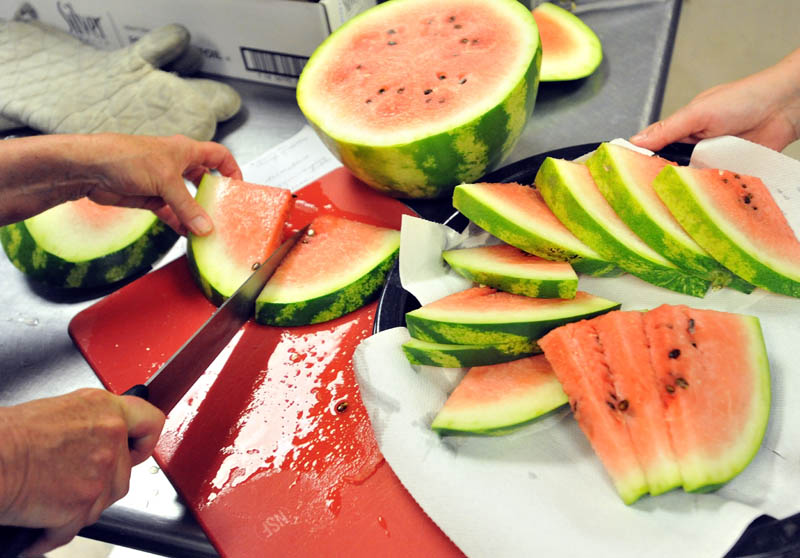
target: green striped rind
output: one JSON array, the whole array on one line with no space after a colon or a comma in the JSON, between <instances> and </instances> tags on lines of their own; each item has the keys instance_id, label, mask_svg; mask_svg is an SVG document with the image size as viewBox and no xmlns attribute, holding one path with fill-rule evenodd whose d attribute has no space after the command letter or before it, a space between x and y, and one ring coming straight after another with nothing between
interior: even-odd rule
<instances>
[{"instance_id":1,"label":"green striped rind","mask_svg":"<svg viewBox=\"0 0 800 558\"><path fill-rule=\"evenodd\" d=\"M745 280L757 286L773 292L800 298L800 277L775 265L769 265L760 259L758 253L739 244L720 224L711 213L712 209L706 206L698 197L691 185L691 176L684 177L681 170L667 166L656 178L653 185L658 194L679 222L692 237L720 263Z\"/></svg>"},{"instance_id":2,"label":"green striped rind","mask_svg":"<svg viewBox=\"0 0 800 558\"><path fill-rule=\"evenodd\" d=\"M539 272L529 271L522 266L514 268L513 264L504 262L498 263L489 256L472 256L467 249L443 251L442 257L459 274L480 284L490 286L506 292L541 298L574 298L577 291L578 279L574 271L570 268L568 272L548 271Z\"/></svg>"},{"instance_id":3,"label":"green striped rind","mask_svg":"<svg viewBox=\"0 0 800 558\"><path fill-rule=\"evenodd\" d=\"M195 254L195 249L193 244L190 240L187 244L187 249L186 253L190 271L195 281L207 299L215 305L219 306L227 299L230 294L224 294L212 285L200 270L198 266L197 257Z\"/></svg>"},{"instance_id":4,"label":"green striped rind","mask_svg":"<svg viewBox=\"0 0 800 558\"><path fill-rule=\"evenodd\" d=\"M563 324L593 317L620 307L618 303L598 297L592 297L588 300L578 301L567 298L557 309L505 312L493 310L484 306L472 312L453 312L448 319L448 313L441 310L432 311L423 306L406 314L406 322L410 335L414 338L435 343L471 344L523 344L538 339L550 330Z\"/></svg>"},{"instance_id":5,"label":"green striped rind","mask_svg":"<svg viewBox=\"0 0 800 558\"><path fill-rule=\"evenodd\" d=\"M76 288L87 288L108 285L131 277L148 269L174 245L178 238L177 234L153 215L153 224L133 242L121 249L97 258L81 261L68 261L43 249L30 233L24 221L8 225L0 229L0 241L10 261L24 273L34 279L57 287Z\"/></svg>"},{"instance_id":6,"label":"green striped rind","mask_svg":"<svg viewBox=\"0 0 800 558\"><path fill-rule=\"evenodd\" d=\"M337 136L336 130L322 128L308 109L309 99L320 93L306 84L309 74L324 55L325 42L313 53L297 83L297 101L310 124L330 151L356 176L364 182L389 195L402 198L434 198L448 195L457 184L476 180L504 160L513 149L532 113L537 95L542 54L541 44L538 40L536 49L525 72L514 82L509 82L508 94L493 107L479 115L465 117L465 122L446 131L423 136L407 143L392 145L372 145L351 142ZM356 26L361 16L357 16L340 28L337 33ZM531 33L539 34L531 14L530 19ZM509 2L509 9L518 10L514 2Z\"/></svg>"},{"instance_id":7,"label":"green striped rind","mask_svg":"<svg viewBox=\"0 0 800 558\"><path fill-rule=\"evenodd\" d=\"M506 215L492 204L492 200L479 189L479 185L461 184L453 191L453 205L468 219L501 240L526 252L534 254L549 260L569 262L577 272L596 276L609 276L618 275L619 271L616 265L605 260L595 251L576 240L576 246L565 246L550 239L545 229L541 228L535 220L519 221Z\"/></svg>"},{"instance_id":8,"label":"green striped rind","mask_svg":"<svg viewBox=\"0 0 800 558\"><path fill-rule=\"evenodd\" d=\"M727 286L748 294L753 291L755 287L735 275L724 267L686 234L677 234L670 230L670 223L665 222L666 217L655 208L651 206L652 202L641 195L639 187L632 185L626 177L625 168L625 159L617 159L614 155L614 149L627 149L603 143L586 162L600 191L622 220L645 242L654 250L686 271L700 276L709 281L716 287Z\"/></svg>"},{"instance_id":9,"label":"green striped rind","mask_svg":"<svg viewBox=\"0 0 800 558\"><path fill-rule=\"evenodd\" d=\"M455 368L460 368L496 364L515 360L536 354L541 352L535 341L530 340L525 342L498 344L468 345L433 343L416 339L412 339L402 345L403 350L409 362L413 364Z\"/></svg>"},{"instance_id":10,"label":"green striped rind","mask_svg":"<svg viewBox=\"0 0 800 558\"><path fill-rule=\"evenodd\" d=\"M670 262L655 254L658 260L654 259L621 241L590 213L584 205L584 200L573 191L572 180L560 166L576 164L568 161L561 161L548 157L541 166L537 174L535 182L553 213L580 239L607 259L612 261L630 273L654 285L692 296L703 297L710 286L709 282L697 276L685 273Z\"/></svg>"},{"instance_id":11,"label":"green striped rind","mask_svg":"<svg viewBox=\"0 0 800 558\"><path fill-rule=\"evenodd\" d=\"M369 271L345 286L335 288L329 292L309 299L289 301L271 301L262 294L256 301L255 318L257 322L265 325L288 326L306 325L324 322L338 318L363 306L376 297L397 258L399 248L393 251L378 264ZM332 278L334 283L336 278Z\"/></svg>"}]
</instances>

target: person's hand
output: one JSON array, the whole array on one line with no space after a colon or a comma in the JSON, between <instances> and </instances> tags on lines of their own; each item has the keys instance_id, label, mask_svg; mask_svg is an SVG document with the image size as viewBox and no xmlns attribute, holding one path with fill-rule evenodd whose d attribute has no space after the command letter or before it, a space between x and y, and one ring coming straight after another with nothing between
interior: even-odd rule
<instances>
[{"instance_id":1,"label":"person's hand","mask_svg":"<svg viewBox=\"0 0 800 558\"><path fill-rule=\"evenodd\" d=\"M142 462L152 454L165 420L163 413L142 399L130 396L117 396L101 389L83 389L66 395L37 400L0 410L0 524L45 528L44 535L25 553L37 555L67 543L84 526L95 522L103 510L127 493L131 467Z\"/></svg>"},{"instance_id":2,"label":"person's hand","mask_svg":"<svg viewBox=\"0 0 800 558\"><path fill-rule=\"evenodd\" d=\"M690 103L662 121L656 122L629 139L632 143L651 150L656 151L673 142L695 143L702 139L727 135L735 135L780 151L800 137L800 49L774 66L740 80L714 87L696 96Z\"/></svg>"}]
</instances>

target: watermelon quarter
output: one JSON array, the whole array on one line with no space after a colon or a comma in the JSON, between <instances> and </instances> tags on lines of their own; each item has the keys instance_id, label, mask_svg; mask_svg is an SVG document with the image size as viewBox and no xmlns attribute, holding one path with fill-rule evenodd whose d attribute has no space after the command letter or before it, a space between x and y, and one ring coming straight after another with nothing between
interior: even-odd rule
<instances>
[{"instance_id":1,"label":"watermelon quarter","mask_svg":"<svg viewBox=\"0 0 800 558\"><path fill-rule=\"evenodd\" d=\"M330 150L360 179L381 191L397 197L432 198L448 194L460 182L472 182L504 159L511 151L531 115L538 89L541 48L535 20L529 10L517 0L392 0L378 5L355 17L331 34L312 54L297 83L298 106Z\"/></svg>"},{"instance_id":2,"label":"watermelon quarter","mask_svg":"<svg viewBox=\"0 0 800 558\"><path fill-rule=\"evenodd\" d=\"M541 82L572 80L582 78L592 74L602 62L603 54L601 42L592 29L573 13L553 3L543 1L532 12L539 29L542 45Z\"/></svg>"},{"instance_id":3,"label":"watermelon quarter","mask_svg":"<svg viewBox=\"0 0 800 558\"><path fill-rule=\"evenodd\" d=\"M149 211L98 205L86 198L59 205L29 219L0 228L0 241L10 261L19 269L34 279L57 287L84 288L108 285L133 276L147 269L167 252L178 239L178 235Z\"/></svg>"}]
</instances>

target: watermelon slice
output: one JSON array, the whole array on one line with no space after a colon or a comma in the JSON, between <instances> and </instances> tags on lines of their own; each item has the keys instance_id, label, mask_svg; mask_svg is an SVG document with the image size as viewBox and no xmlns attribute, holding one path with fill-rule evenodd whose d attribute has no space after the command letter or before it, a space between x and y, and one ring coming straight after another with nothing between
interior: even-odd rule
<instances>
[{"instance_id":1,"label":"watermelon slice","mask_svg":"<svg viewBox=\"0 0 800 558\"><path fill-rule=\"evenodd\" d=\"M527 253L509 245L496 245L445 251L441 254L445 261L461 275L478 283L511 293L543 298L573 298L577 290L578 279L572 267L566 262L549 261Z\"/></svg>"},{"instance_id":2,"label":"watermelon slice","mask_svg":"<svg viewBox=\"0 0 800 558\"><path fill-rule=\"evenodd\" d=\"M545 2L538 5L532 12L538 26L542 45L542 61L540 78L542 82L558 81L579 79L591 75L602 62L603 55L601 42L592 29L573 13L549 2Z\"/></svg>"},{"instance_id":3,"label":"watermelon slice","mask_svg":"<svg viewBox=\"0 0 800 558\"><path fill-rule=\"evenodd\" d=\"M723 170L667 167L657 176L653 184L655 190L678 221L693 239L723 265L750 283L776 293L800 297L800 243L791 227L767 188L760 179Z\"/></svg>"},{"instance_id":4,"label":"watermelon slice","mask_svg":"<svg viewBox=\"0 0 800 558\"><path fill-rule=\"evenodd\" d=\"M542 53L535 21L529 10L515 0L438 0L403 0L383 3L360 14L332 33L314 52L300 76L296 90L299 107L330 150L361 180L382 191L396 196L429 198L449 194L455 185L477 179L509 155L534 109Z\"/></svg>"},{"instance_id":5,"label":"watermelon slice","mask_svg":"<svg viewBox=\"0 0 800 558\"><path fill-rule=\"evenodd\" d=\"M666 164L675 164L656 156L649 156L618 145L603 143L586 162L592 176L603 195L622 220L644 241L654 250L680 267L707 279L715 286L728 286L746 293L752 292L754 286L737 277L720 264L688 235L661 200L653 188L652 182Z\"/></svg>"},{"instance_id":6,"label":"watermelon slice","mask_svg":"<svg viewBox=\"0 0 800 558\"><path fill-rule=\"evenodd\" d=\"M591 317L618 308L621 304L580 291L571 299L552 299L534 298L497 291L488 287L474 287L464 291L453 294L421 307L406 314L406 323L412 337L436 343L473 344L511 343L528 346L531 340L536 340L548 331L565 323Z\"/></svg>"},{"instance_id":7,"label":"watermelon slice","mask_svg":"<svg viewBox=\"0 0 800 558\"><path fill-rule=\"evenodd\" d=\"M608 260L612 261L630 273L652 284L681 293L699 297L704 296L710 285L708 281L695 275L690 275L656 252L637 236L619 217L600 192L587 167L582 164L548 157L542 164L534 181L548 206L572 233Z\"/></svg>"},{"instance_id":8,"label":"watermelon slice","mask_svg":"<svg viewBox=\"0 0 800 558\"><path fill-rule=\"evenodd\" d=\"M506 363L471 368L457 386L433 421L430 428L442 434L506 434L566 404L567 398L550 365L542 354Z\"/></svg>"},{"instance_id":9,"label":"watermelon slice","mask_svg":"<svg viewBox=\"0 0 800 558\"><path fill-rule=\"evenodd\" d=\"M400 231L370 225L331 215L322 215L313 221L306 236L292 248L258 297L256 303L256 321L263 324L285 326L313 324L335 319L364 305L377 295L399 252Z\"/></svg>"},{"instance_id":10,"label":"watermelon slice","mask_svg":"<svg viewBox=\"0 0 800 558\"><path fill-rule=\"evenodd\" d=\"M293 199L290 191L285 189L259 185L216 175L206 174L198 187L196 198L198 202L209 214L214 224L214 230L210 235L201 237L189 234L187 256L193 276L205 295L212 303L219 305L237 289L253 271L254 265L262 263L280 244L285 222L293 205Z\"/></svg>"},{"instance_id":11,"label":"watermelon slice","mask_svg":"<svg viewBox=\"0 0 800 558\"><path fill-rule=\"evenodd\" d=\"M453 206L472 222L505 242L522 250L549 260L569 262L577 272L592 275L607 275L615 273L616 265L605 260L595 251L576 238L558 219L546 205L539 192L530 187L512 183L493 184L481 183L477 184L463 184L456 187L453 196Z\"/></svg>"},{"instance_id":12,"label":"watermelon slice","mask_svg":"<svg viewBox=\"0 0 800 558\"><path fill-rule=\"evenodd\" d=\"M527 343L488 344L470 345L435 343L412 338L401 346L409 362L413 364L455 368L462 368L502 363L526 357L541 352L536 342L531 340Z\"/></svg>"},{"instance_id":13,"label":"watermelon slice","mask_svg":"<svg viewBox=\"0 0 800 558\"><path fill-rule=\"evenodd\" d=\"M0 228L0 241L10 261L19 269L34 279L57 287L82 288L105 286L136 275L148 269L172 247L178 238L178 234L165 225L150 211L98 205L86 198L59 205L29 219Z\"/></svg>"}]
</instances>

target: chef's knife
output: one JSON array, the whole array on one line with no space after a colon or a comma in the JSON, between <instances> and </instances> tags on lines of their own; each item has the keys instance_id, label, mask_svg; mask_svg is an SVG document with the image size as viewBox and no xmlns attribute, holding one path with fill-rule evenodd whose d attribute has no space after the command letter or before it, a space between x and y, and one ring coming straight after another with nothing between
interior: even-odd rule
<instances>
[{"instance_id":1,"label":"chef's knife","mask_svg":"<svg viewBox=\"0 0 800 558\"><path fill-rule=\"evenodd\" d=\"M256 298L283 259L308 229L308 225L295 233L275 250L266 261L259 265L249 277L175 353L144 383L129 388L123 395L134 395L146 399L167 415L252 315ZM0 526L0 558L15 558L33 543L43 533L42 529L20 527Z\"/></svg>"}]
</instances>

